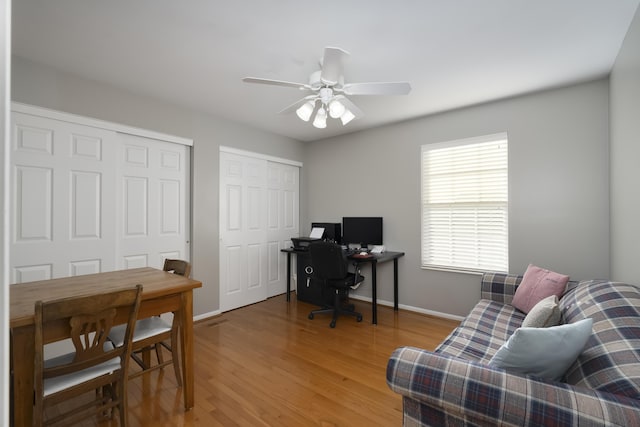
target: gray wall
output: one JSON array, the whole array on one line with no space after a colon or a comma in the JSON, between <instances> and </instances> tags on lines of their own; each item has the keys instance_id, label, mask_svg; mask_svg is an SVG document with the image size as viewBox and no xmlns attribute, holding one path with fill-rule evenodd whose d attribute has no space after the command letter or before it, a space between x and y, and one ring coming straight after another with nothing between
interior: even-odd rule
<instances>
[{"instance_id":1,"label":"gray wall","mask_svg":"<svg viewBox=\"0 0 640 427\"><path fill-rule=\"evenodd\" d=\"M303 162L304 144L294 140L259 131L215 117L182 108L169 103L144 97L103 84L79 78L17 57L13 57L12 72L12 100L20 102L157 131L193 139L192 160L192 276L203 282L203 287L194 293L194 311L196 315L219 310L218 232L219 146L223 145Z\"/></svg>"},{"instance_id":2,"label":"gray wall","mask_svg":"<svg viewBox=\"0 0 640 427\"><path fill-rule=\"evenodd\" d=\"M307 150L304 170L309 214L301 223L303 233L312 221L340 221L342 216L384 216L384 244L391 250L402 250L407 254L400 262L400 304L453 315L465 315L480 297L480 276L420 269L420 145L507 131L509 139L509 175L510 197L509 240L510 272L523 273L529 262L569 275L575 279L609 277L609 224L608 79L597 81L458 110L366 131L310 143ZM392 302L392 265L380 265L378 274L379 298ZM364 297L370 296L370 286L365 284L356 292Z\"/></svg>"},{"instance_id":3,"label":"gray wall","mask_svg":"<svg viewBox=\"0 0 640 427\"><path fill-rule=\"evenodd\" d=\"M640 263L638 258L640 254L640 168L639 164L640 156L640 9L638 9L619 53L610 77L610 105L611 205L611 270L613 279L640 285Z\"/></svg>"},{"instance_id":4,"label":"gray wall","mask_svg":"<svg viewBox=\"0 0 640 427\"><path fill-rule=\"evenodd\" d=\"M568 274L577 279L609 276L609 229L608 80L602 80L463 109L335 138L305 144L248 128L244 126L55 71L19 58L13 58L13 100L111 121L193 138L193 253L194 275L203 281L205 287L195 295L195 313L199 314L218 310L218 146L225 145L304 162L301 179L301 232L307 232L311 221L340 221L342 216L379 215L385 218L385 242L388 248L405 251L406 255L400 262L400 304L424 310L459 315L465 315L479 297L479 276L420 269L420 145L506 131L510 142L510 272L523 272L529 262ZM379 267L379 299L392 302L392 268L390 264ZM370 285L366 284L357 292L364 297L370 296Z\"/></svg>"}]
</instances>

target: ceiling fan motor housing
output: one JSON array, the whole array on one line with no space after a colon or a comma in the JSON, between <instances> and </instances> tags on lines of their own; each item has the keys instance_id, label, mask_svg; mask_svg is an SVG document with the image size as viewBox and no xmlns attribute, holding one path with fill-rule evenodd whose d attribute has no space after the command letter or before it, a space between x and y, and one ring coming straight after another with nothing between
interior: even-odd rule
<instances>
[{"instance_id":1,"label":"ceiling fan motor housing","mask_svg":"<svg viewBox=\"0 0 640 427\"><path fill-rule=\"evenodd\" d=\"M320 89L319 94L321 100L324 105L327 105L333 98L333 90L329 87L324 87Z\"/></svg>"}]
</instances>

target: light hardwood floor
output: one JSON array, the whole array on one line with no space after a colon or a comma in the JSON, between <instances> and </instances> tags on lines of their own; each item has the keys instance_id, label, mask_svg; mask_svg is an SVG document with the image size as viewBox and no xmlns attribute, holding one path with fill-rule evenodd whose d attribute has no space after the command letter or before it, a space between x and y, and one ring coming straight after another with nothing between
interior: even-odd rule
<instances>
[{"instance_id":1,"label":"light hardwood floor","mask_svg":"<svg viewBox=\"0 0 640 427\"><path fill-rule=\"evenodd\" d=\"M386 384L385 370L389 354L398 346L409 345L433 350L459 322L403 311L395 312L389 307L378 307L378 326L371 325L371 305L365 302L352 301L365 318L360 324L350 317L339 318L335 329L330 329L328 315L317 315L313 321L307 318L308 312L315 306L297 301L293 292L290 304L283 295L197 323L194 328L195 374L195 408L188 412L183 411L181 389L177 388L172 369L153 372L129 381L129 422L132 427L165 426L400 426L402 422L402 405L400 396L392 392ZM114 420L96 423L102 427L118 425ZM94 420L83 425L96 425Z\"/></svg>"}]
</instances>

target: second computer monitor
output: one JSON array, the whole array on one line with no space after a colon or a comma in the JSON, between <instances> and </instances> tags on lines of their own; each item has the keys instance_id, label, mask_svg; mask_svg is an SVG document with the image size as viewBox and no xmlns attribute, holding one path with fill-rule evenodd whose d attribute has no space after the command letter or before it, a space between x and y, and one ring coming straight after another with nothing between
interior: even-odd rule
<instances>
[{"instance_id":1,"label":"second computer monitor","mask_svg":"<svg viewBox=\"0 0 640 427\"><path fill-rule=\"evenodd\" d=\"M343 235L342 242L344 244L359 244L363 247L367 247L367 245L383 245L383 217L343 217L342 228Z\"/></svg>"}]
</instances>

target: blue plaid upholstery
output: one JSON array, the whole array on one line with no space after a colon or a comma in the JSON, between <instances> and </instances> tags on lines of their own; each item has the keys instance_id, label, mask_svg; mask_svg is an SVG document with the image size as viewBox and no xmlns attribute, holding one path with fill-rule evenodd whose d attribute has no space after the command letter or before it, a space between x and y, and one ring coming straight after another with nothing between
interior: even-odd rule
<instances>
[{"instance_id":1,"label":"blue plaid upholstery","mask_svg":"<svg viewBox=\"0 0 640 427\"><path fill-rule=\"evenodd\" d=\"M467 360L481 362L488 362L509 337L523 322L525 314L511 306L483 299L475 306L471 312L453 332L436 348L435 352L462 358Z\"/></svg>"},{"instance_id":2,"label":"blue plaid upholstery","mask_svg":"<svg viewBox=\"0 0 640 427\"><path fill-rule=\"evenodd\" d=\"M627 397L557 382L549 382L532 377L509 374L503 370L449 356L410 347L403 347L394 351L387 366L387 379L392 390L403 395L404 417L404 426L528 426L532 427L547 426L640 426L640 401Z\"/></svg>"},{"instance_id":3,"label":"blue plaid upholstery","mask_svg":"<svg viewBox=\"0 0 640 427\"><path fill-rule=\"evenodd\" d=\"M397 348L388 360L387 381L391 389L403 396L404 426L459 426L640 426L640 289L630 285L601 281L571 282L560 302L564 323L571 323L588 317L594 320L593 333L580 357L567 372L563 382L554 382L530 376L509 373L502 369L490 367L486 363L522 322L524 314L508 305L520 281L520 275L485 274L482 283L482 299L460 325L432 352L410 347Z\"/></svg>"},{"instance_id":4,"label":"blue plaid upholstery","mask_svg":"<svg viewBox=\"0 0 640 427\"><path fill-rule=\"evenodd\" d=\"M589 281L566 293L563 297L560 305L565 323L572 323L585 318L593 318L593 333L583 352L565 375L565 381L570 384L627 396L640 401L640 289L632 285L602 281Z\"/></svg>"},{"instance_id":5,"label":"blue plaid upholstery","mask_svg":"<svg viewBox=\"0 0 640 427\"><path fill-rule=\"evenodd\" d=\"M505 304L511 304L514 295L517 287L522 282L522 276L502 273L484 273L481 284L481 298Z\"/></svg>"}]
</instances>

